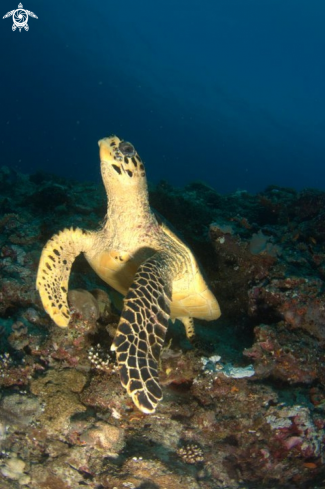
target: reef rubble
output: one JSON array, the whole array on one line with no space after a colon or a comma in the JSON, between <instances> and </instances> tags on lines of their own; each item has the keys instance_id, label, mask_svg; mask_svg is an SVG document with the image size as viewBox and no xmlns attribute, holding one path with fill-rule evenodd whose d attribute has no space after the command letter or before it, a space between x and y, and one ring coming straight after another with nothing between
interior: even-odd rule
<instances>
[{"instance_id":1,"label":"reef rubble","mask_svg":"<svg viewBox=\"0 0 325 489\"><path fill-rule=\"evenodd\" d=\"M195 321L196 337L190 344L180 323L171 324L161 360L160 377L164 398L154 415L144 415L136 409L121 386L113 354L110 349L119 317L121 298L96 276L81 256L76 260L70 282L69 302L74 317L67 329L58 328L45 313L35 288L35 278L41 249L50 236L64 227L79 226L86 229L96 229L105 216L106 198L103 188L93 183L74 182L46 174L23 175L3 166L0 171L0 485L3 489L27 487L35 489L122 489L126 487L136 489L220 489L323 489L325 485L324 443L325 439L325 193L315 190L296 191L272 186L255 196L243 191L223 196L203 183L195 182L179 190L164 182L150 188L151 205L172 224L193 249L221 306L222 316L218 321L209 323Z\"/></svg>"}]
</instances>

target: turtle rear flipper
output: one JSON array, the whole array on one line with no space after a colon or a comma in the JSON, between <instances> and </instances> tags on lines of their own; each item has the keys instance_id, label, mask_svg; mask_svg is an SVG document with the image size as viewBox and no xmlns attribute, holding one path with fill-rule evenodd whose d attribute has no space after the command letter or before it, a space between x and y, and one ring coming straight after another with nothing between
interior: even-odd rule
<instances>
[{"instance_id":1,"label":"turtle rear flipper","mask_svg":"<svg viewBox=\"0 0 325 489\"><path fill-rule=\"evenodd\" d=\"M157 253L146 261L138 268L133 282L124 300L124 305L112 349L116 351L122 384L132 398L137 407L144 413L153 413L158 403L163 397L158 378L158 363L160 354L165 338L170 311L171 289L172 279L166 253Z\"/></svg>"},{"instance_id":2,"label":"turtle rear flipper","mask_svg":"<svg viewBox=\"0 0 325 489\"><path fill-rule=\"evenodd\" d=\"M72 265L75 259L80 253L89 250L93 241L93 233L78 229L66 229L54 236L48 241L43 249L39 265L36 283L36 287L39 292L45 310L57 325L63 327L69 326L70 314L67 299L68 283Z\"/></svg>"}]
</instances>

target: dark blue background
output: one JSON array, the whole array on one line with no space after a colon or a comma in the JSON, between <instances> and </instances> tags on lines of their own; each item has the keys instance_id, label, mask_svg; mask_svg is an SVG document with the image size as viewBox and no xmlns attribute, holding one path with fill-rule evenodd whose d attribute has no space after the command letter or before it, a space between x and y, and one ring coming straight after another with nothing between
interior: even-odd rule
<instances>
[{"instance_id":1,"label":"dark blue background","mask_svg":"<svg viewBox=\"0 0 325 489\"><path fill-rule=\"evenodd\" d=\"M297 188L314 187L325 189L325 0L151 0L87 1L23 0L23 7L34 12L39 19L29 18L30 32L12 32L12 18L2 19L6 12L17 8L19 0L2 0L0 32L1 52L0 163L27 173L42 170L80 179L99 180L97 139L113 133L132 142L146 163L149 180L156 182L163 178L179 186L194 180L203 180L221 193L243 189L258 193L270 183Z\"/></svg>"}]
</instances>

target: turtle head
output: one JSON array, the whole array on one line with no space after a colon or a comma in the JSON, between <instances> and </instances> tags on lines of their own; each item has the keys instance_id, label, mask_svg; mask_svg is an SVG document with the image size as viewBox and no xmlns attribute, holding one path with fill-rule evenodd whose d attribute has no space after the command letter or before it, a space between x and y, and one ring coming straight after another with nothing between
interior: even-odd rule
<instances>
[{"instance_id":1,"label":"turtle head","mask_svg":"<svg viewBox=\"0 0 325 489\"><path fill-rule=\"evenodd\" d=\"M124 141L113 135L102 139L98 142L100 150L101 170L104 183L106 187L110 187L114 182L120 185L131 187L135 185L139 186L140 182L144 185L146 185L145 171L144 166L139 156L134 147L131 143Z\"/></svg>"}]
</instances>

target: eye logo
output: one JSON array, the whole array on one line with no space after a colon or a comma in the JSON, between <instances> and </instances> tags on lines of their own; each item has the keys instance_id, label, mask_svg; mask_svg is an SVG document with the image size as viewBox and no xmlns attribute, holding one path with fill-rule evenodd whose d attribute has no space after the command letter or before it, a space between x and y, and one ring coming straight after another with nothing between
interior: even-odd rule
<instances>
[{"instance_id":1,"label":"eye logo","mask_svg":"<svg viewBox=\"0 0 325 489\"><path fill-rule=\"evenodd\" d=\"M23 9L23 5L19 2L18 9L8 12L3 16L3 19L7 18L12 16L13 21L12 30L14 31L18 28L20 33L22 28L24 28L26 32L27 31L29 30L28 21L29 16L38 19L38 17L32 12L28 10Z\"/></svg>"}]
</instances>

